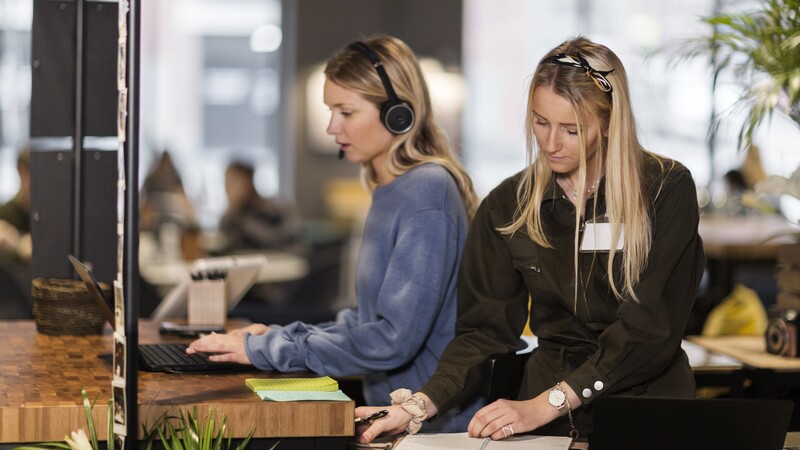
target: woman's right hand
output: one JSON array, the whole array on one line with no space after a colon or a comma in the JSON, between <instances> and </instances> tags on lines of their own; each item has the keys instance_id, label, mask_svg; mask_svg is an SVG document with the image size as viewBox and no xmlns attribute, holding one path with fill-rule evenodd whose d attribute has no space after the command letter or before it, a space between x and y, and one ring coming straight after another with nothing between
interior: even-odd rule
<instances>
[{"instance_id":1,"label":"woman's right hand","mask_svg":"<svg viewBox=\"0 0 800 450\"><path fill-rule=\"evenodd\" d=\"M364 417L381 410L388 410L389 414L386 416L361 425L360 423L356 427L356 441L365 445L381 435L391 435L403 433L411 421L412 415L399 406L388 406L386 407L359 407L355 409L355 417Z\"/></svg>"},{"instance_id":2,"label":"woman's right hand","mask_svg":"<svg viewBox=\"0 0 800 450\"><path fill-rule=\"evenodd\" d=\"M234 336L244 336L245 333L249 333L252 335L260 335L266 333L271 328L263 324L257 323L256 324L252 324L245 327L229 331L227 334Z\"/></svg>"}]
</instances>

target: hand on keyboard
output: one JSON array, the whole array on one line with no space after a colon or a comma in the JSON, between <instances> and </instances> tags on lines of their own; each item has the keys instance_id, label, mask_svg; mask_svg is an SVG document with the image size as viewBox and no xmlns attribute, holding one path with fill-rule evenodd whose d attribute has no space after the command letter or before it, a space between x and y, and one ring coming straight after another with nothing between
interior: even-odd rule
<instances>
[{"instance_id":1,"label":"hand on keyboard","mask_svg":"<svg viewBox=\"0 0 800 450\"><path fill-rule=\"evenodd\" d=\"M209 354L208 359L214 362L234 362L242 364L252 364L245 351L243 335L231 334L222 334L212 333L192 342L186 349L187 354L205 353Z\"/></svg>"}]
</instances>

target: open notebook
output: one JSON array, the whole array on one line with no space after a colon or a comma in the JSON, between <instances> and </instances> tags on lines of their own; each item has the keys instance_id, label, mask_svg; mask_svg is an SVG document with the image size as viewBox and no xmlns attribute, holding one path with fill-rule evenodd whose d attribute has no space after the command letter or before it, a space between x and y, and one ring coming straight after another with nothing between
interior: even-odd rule
<instances>
[{"instance_id":1,"label":"open notebook","mask_svg":"<svg viewBox=\"0 0 800 450\"><path fill-rule=\"evenodd\" d=\"M186 372L203 373L241 371L255 370L252 366L230 363L223 363L208 361L208 355L202 353L190 355L185 354L186 344L176 343L165 343L161 344L138 344L139 369L154 372L170 372L181 373ZM116 325L114 310L115 306L113 297L106 297L90 269L70 254L68 257L75 270L86 285L91 295L95 300L113 329Z\"/></svg>"}]
</instances>

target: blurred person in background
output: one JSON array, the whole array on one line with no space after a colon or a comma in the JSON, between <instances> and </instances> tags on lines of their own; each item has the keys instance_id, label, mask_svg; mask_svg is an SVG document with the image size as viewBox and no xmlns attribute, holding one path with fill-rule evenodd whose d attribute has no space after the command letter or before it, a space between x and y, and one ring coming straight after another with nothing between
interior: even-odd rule
<instances>
[{"instance_id":1,"label":"blurred person in background","mask_svg":"<svg viewBox=\"0 0 800 450\"><path fill-rule=\"evenodd\" d=\"M217 251L222 254L238 253L250 250L284 250L300 252L305 243L305 236L303 223L292 204L275 199L262 197L257 191L254 182L254 167L248 163L236 161L229 164L225 172L225 189L228 201L227 208L220 221L219 231L223 246Z\"/></svg>"},{"instance_id":2,"label":"blurred person in background","mask_svg":"<svg viewBox=\"0 0 800 450\"><path fill-rule=\"evenodd\" d=\"M30 296L31 277L30 266L32 251L30 211L30 148L26 147L18 156L17 169L20 182L18 192L7 202L0 206L0 306L0 319L24 319L32 317L32 300Z\"/></svg>"},{"instance_id":3,"label":"blurred person in background","mask_svg":"<svg viewBox=\"0 0 800 450\"><path fill-rule=\"evenodd\" d=\"M152 234L161 260L193 260L203 255L199 245L199 227L194 206L184 191L182 180L169 152L165 150L144 180L140 194L140 232Z\"/></svg>"}]
</instances>

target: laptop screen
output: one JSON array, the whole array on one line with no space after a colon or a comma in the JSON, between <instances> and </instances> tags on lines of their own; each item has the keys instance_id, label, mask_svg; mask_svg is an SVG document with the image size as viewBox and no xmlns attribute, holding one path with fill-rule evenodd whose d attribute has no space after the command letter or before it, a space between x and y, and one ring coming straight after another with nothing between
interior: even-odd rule
<instances>
[{"instance_id":1,"label":"laptop screen","mask_svg":"<svg viewBox=\"0 0 800 450\"><path fill-rule=\"evenodd\" d=\"M72 255L68 255L69 260L75 270L86 285L89 292L100 308L104 317L114 330L116 322L114 311L115 306L113 297L107 298L103 292L102 289L89 268Z\"/></svg>"}]
</instances>

